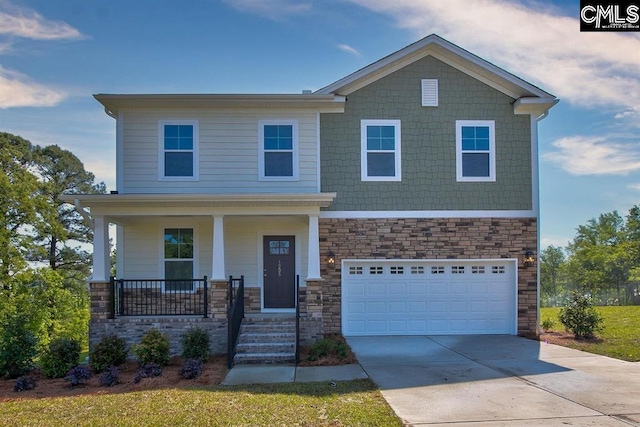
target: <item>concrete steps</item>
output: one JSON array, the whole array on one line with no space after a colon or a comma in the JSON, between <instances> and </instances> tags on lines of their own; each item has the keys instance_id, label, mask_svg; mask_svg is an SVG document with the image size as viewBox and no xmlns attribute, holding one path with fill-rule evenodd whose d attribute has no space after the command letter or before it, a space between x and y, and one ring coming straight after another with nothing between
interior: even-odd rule
<instances>
[{"instance_id":1,"label":"concrete steps","mask_svg":"<svg viewBox=\"0 0 640 427\"><path fill-rule=\"evenodd\" d=\"M289 316L285 317L248 317L243 320L236 347L235 364L262 364L295 363L295 318Z\"/></svg>"}]
</instances>

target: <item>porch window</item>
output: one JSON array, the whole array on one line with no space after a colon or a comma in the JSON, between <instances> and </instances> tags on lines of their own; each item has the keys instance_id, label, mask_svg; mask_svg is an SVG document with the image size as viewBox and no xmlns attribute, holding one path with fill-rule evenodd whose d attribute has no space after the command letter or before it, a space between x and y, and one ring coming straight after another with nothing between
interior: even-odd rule
<instances>
[{"instance_id":1,"label":"porch window","mask_svg":"<svg viewBox=\"0 0 640 427\"><path fill-rule=\"evenodd\" d=\"M163 180L197 180L198 122L192 121L163 122L159 124L160 155L159 160L159 177Z\"/></svg>"},{"instance_id":2,"label":"porch window","mask_svg":"<svg viewBox=\"0 0 640 427\"><path fill-rule=\"evenodd\" d=\"M165 291L193 291L194 265L194 233L192 228L169 228L164 230L164 266L166 283L165 284Z\"/></svg>"},{"instance_id":3,"label":"porch window","mask_svg":"<svg viewBox=\"0 0 640 427\"><path fill-rule=\"evenodd\" d=\"M297 150L298 141L297 132L297 121L261 121L259 127L259 144L260 148L259 161L259 168L260 180L278 180L282 181L287 180L292 181L298 179Z\"/></svg>"}]
</instances>

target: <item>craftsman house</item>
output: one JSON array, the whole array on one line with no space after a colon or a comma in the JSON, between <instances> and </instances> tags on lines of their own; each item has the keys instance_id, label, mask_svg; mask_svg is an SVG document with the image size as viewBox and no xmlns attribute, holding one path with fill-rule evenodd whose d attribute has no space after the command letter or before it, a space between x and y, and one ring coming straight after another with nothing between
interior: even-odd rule
<instances>
[{"instance_id":1,"label":"craftsman house","mask_svg":"<svg viewBox=\"0 0 640 427\"><path fill-rule=\"evenodd\" d=\"M178 350L180 333L194 325L210 330L213 352L235 351L235 339L243 316L237 353L262 353L262 358L277 358L275 347L241 337L298 327L301 342L309 342L327 334L359 335L472 334L532 334L538 326L538 279L536 258L539 246L537 123L557 101L553 95L433 34L313 93L268 95L176 94L101 94L94 96L116 123L117 191L107 195L75 195L66 197L94 226L94 255L91 288L91 343L112 332L134 342L152 326L170 335L174 352ZM108 225L117 226L117 275L110 279ZM286 343L287 354L296 343ZM280 336L296 336L291 330Z\"/></svg>"}]
</instances>

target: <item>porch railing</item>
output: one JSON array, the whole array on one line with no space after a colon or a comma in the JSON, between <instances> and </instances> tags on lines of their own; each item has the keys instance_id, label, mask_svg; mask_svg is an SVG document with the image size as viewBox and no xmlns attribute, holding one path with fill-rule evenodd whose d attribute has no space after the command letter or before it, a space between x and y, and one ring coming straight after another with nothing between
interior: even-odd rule
<instances>
[{"instance_id":1,"label":"porch railing","mask_svg":"<svg viewBox=\"0 0 640 427\"><path fill-rule=\"evenodd\" d=\"M296 276L295 291L295 309L296 313L295 320L296 331L295 354L295 362L297 365L300 361L300 307L299 288L300 282L299 275Z\"/></svg>"},{"instance_id":2,"label":"porch railing","mask_svg":"<svg viewBox=\"0 0 640 427\"><path fill-rule=\"evenodd\" d=\"M109 302L110 308L110 318L122 316L174 316L197 315L208 317L208 284L207 275L202 279L169 280L151 279L132 280L128 279L117 279L111 276L110 283Z\"/></svg>"},{"instance_id":3,"label":"porch railing","mask_svg":"<svg viewBox=\"0 0 640 427\"><path fill-rule=\"evenodd\" d=\"M228 328L227 362L228 368L233 368L233 359L235 355L236 345L242 321L244 317L244 277L243 275L238 278L229 277L228 306L228 313L227 317L228 321Z\"/></svg>"}]
</instances>

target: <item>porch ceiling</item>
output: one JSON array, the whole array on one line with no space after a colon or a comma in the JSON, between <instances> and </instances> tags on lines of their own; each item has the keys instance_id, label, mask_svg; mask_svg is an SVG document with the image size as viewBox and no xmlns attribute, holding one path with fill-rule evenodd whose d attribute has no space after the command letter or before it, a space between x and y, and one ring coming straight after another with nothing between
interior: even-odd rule
<instances>
[{"instance_id":1,"label":"porch ceiling","mask_svg":"<svg viewBox=\"0 0 640 427\"><path fill-rule=\"evenodd\" d=\"M159 215L187 215L240 214L247 215L264 214L268 215L287 214L301 214L318 212L320 208L329 206L336 197L336 193L267 193L265 194L117 194L93 195L64 195L61 200L71 204L75 204L77 208L90 208L92 216L97 215L120 216Z\"/></svg>"}]
</instances>

